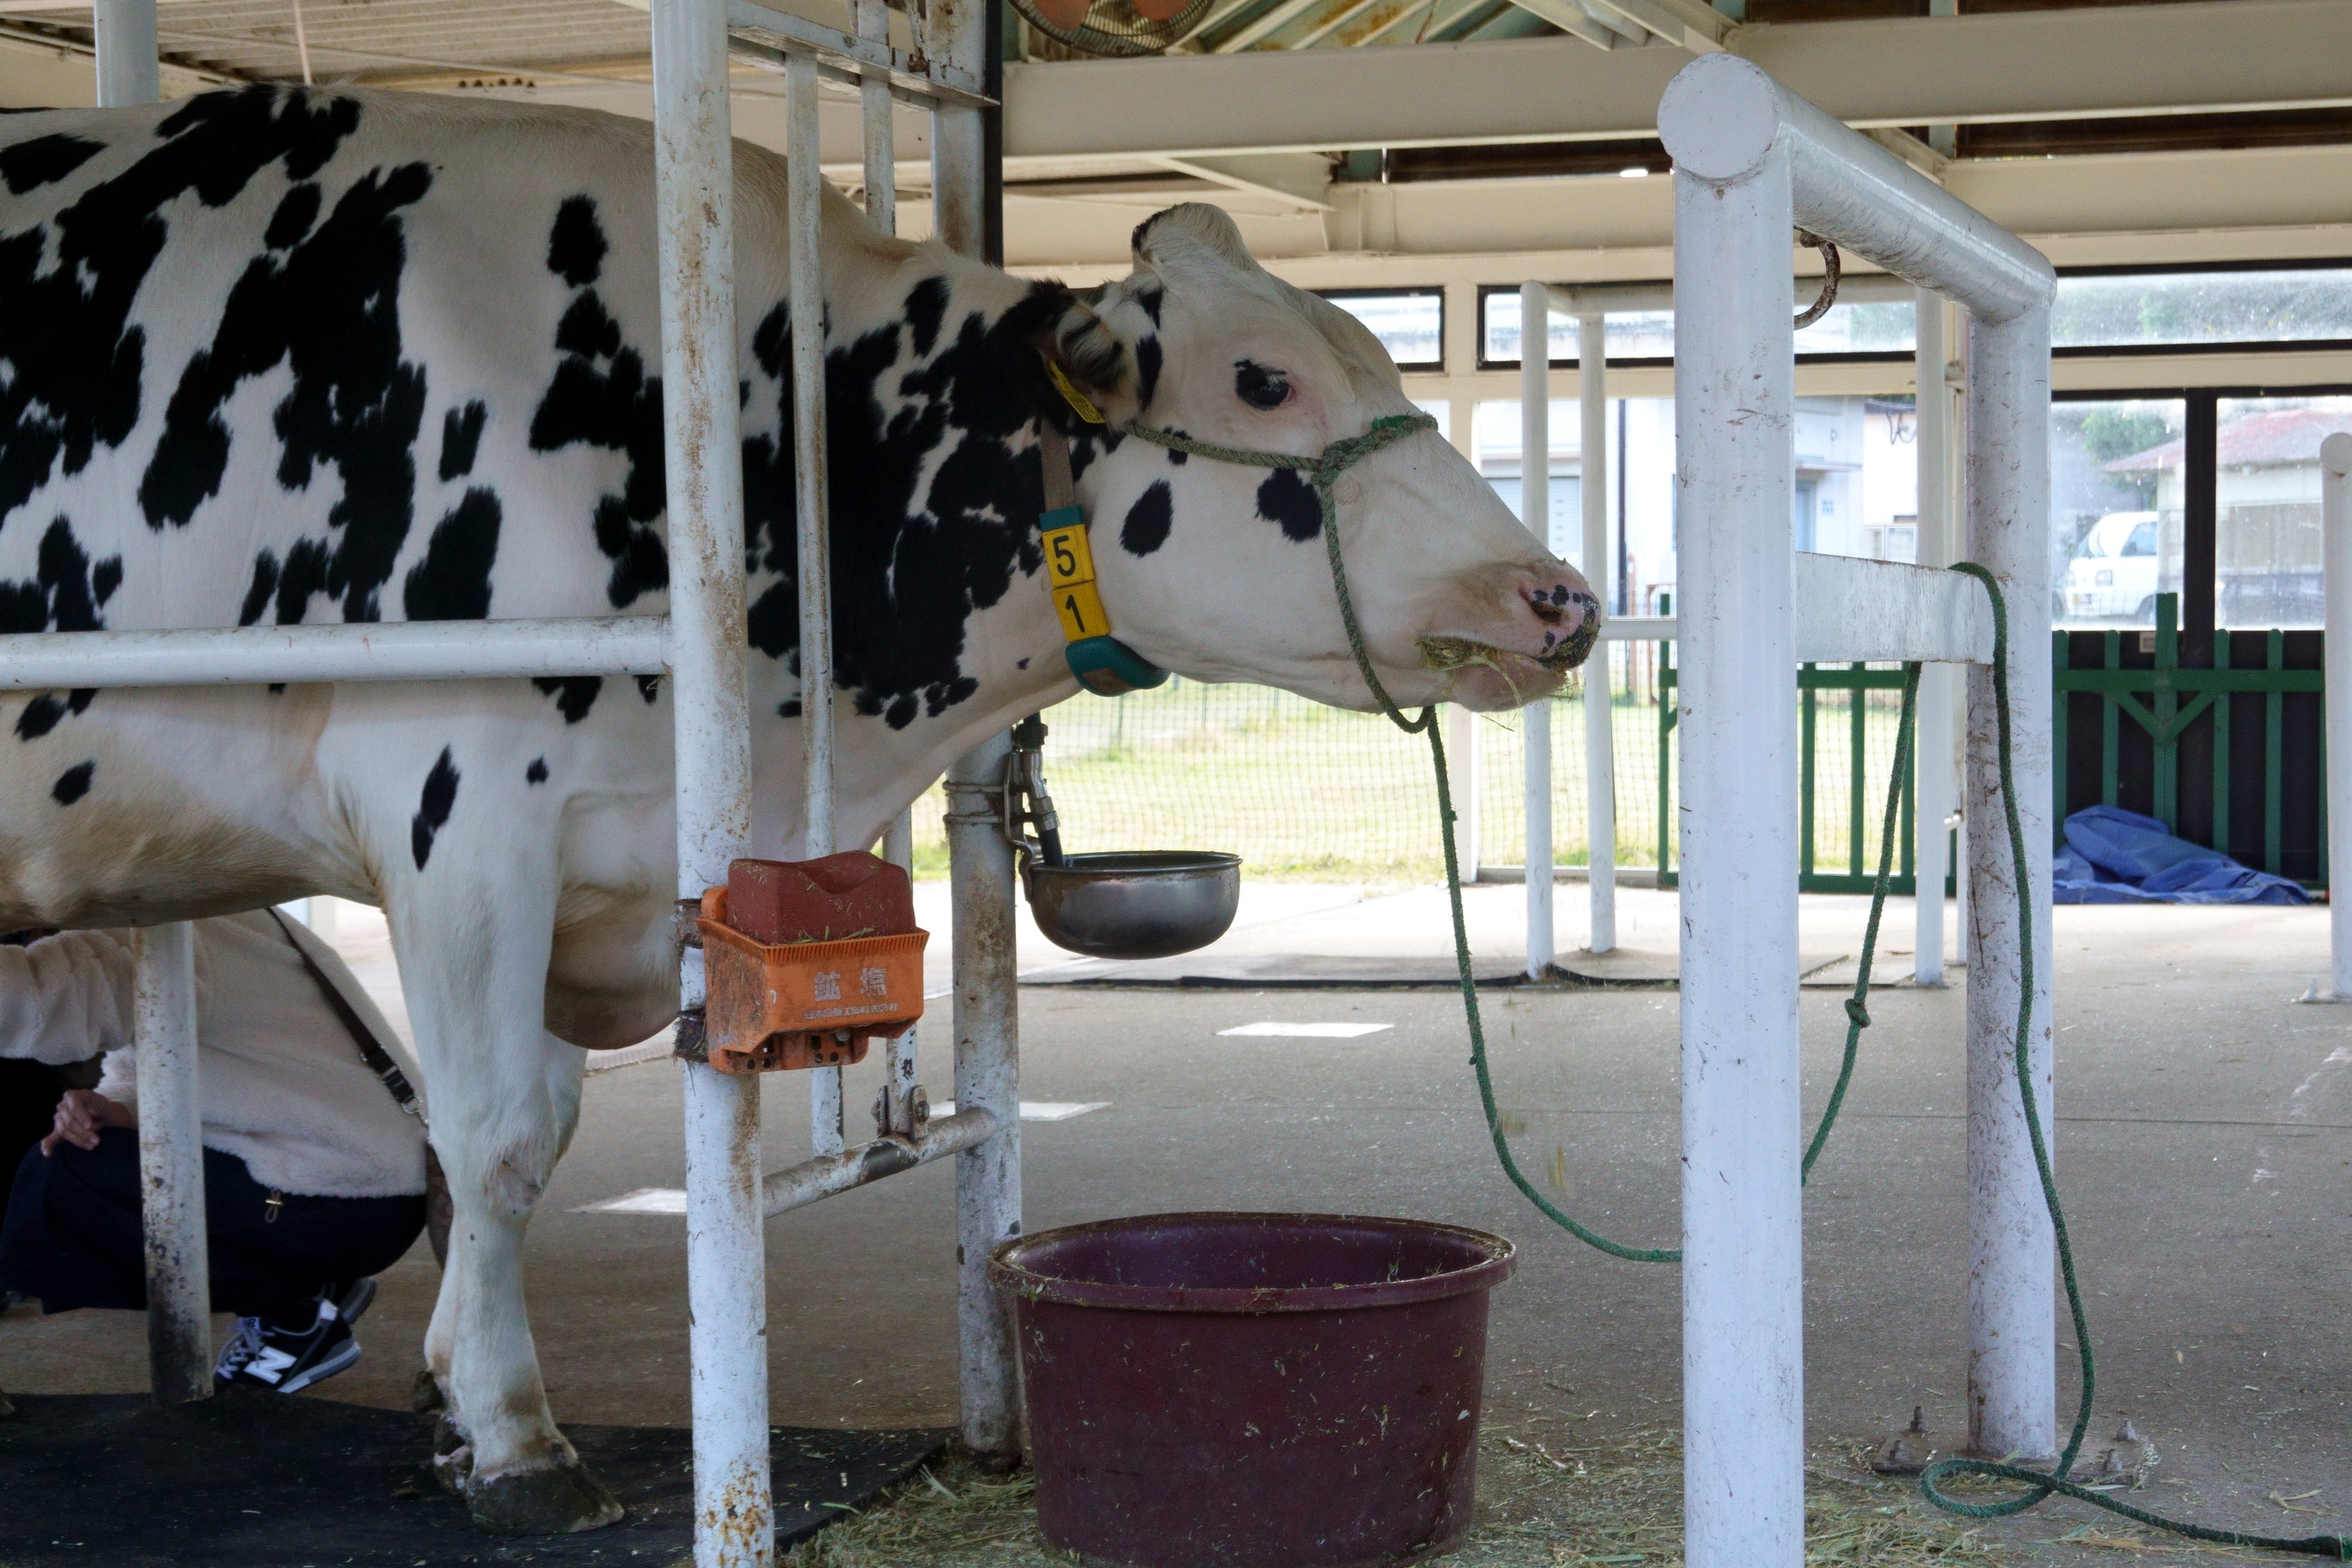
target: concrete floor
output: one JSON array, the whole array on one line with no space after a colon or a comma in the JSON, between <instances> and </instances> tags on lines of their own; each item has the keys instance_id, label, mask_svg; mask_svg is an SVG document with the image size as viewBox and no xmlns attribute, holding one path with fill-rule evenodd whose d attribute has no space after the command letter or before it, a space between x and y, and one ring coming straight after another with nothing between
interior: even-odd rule
<instances>
[{"instance_id":1,"label":"concrete floor","mask_svg":"<svg viewBox=\"0 0 2352 1568\"><path fill-rule=\"evenodd\" d=\"M2295 1003L2326 964L2326 910L2095 908L2058 910L2058 1156L2089 1296L2101 1376L2097 1436L2126 1415L2162 1447L2157 1484L2134 1500L2206 1521L2298 1533L2351 1526L2352 1292L2352 1009ZM1496 1296L1488 1399L1496 1418L1607 1433L1675 1420L1679 1395L1676 1271L1610 1260L1550 1230L1508 1187L1486 1147L1455 997L1437 991L1152 992L1029 988L1023 994L1024 1096L1108 1108L1024 1129L1028 1228L1130 1212L1219 1206L1423 1215L1501 1231L1521 1244L1519 1274ZM1964 1373L1962 991L1900 990L1874 999L1862 1070L1808 1201L1809 1417L1817 1444L1867 1439L1923 1405L1937 1428L1962 1424ZM529 1285L537 1341L560 1418L678 1425L688 1420L681 1219L571 1211L630 1189L682 1184L676 1071L656 1061L592 1075L581 1131L531 1231ZM950 1173L932 1167L770 1223L772 1408L778 1421L877 1426L951 1422L956 1402ZM1626 1241L1671 1242L1675 1215L1676 996L1664 991L1521 990L1489 994L1489 1033L1519 1155L1591 1223ZM0 1387L44 1392L142 1387L143 1328L129 1314L75 1313L45 1321L20 1310L0 1320ZM327 1397L393 1405L404 1400L436 1275L423 1247L389 1274L363 1332L369 1358L321 1391ZM1803 996L1811 1108L1833 1076L1842 1023L1837 994L1810 988ZM765 1122L772 1166L806 1152L804 1100L796 1081L769 1080ZM1805 950L1853 952L1864 900L1807 899ZM1218 1030L1261 1020L1382 1022L1391 1027L1352 1040L1219 1037ZM2046 1542L2090 1516L2056 1504L2000 1534ZM1303 894L1290 921L1367 917L1353 893L1317 913ZM1563 946L1573 945L1582 889L1560 888ZM935 1100L949 1096L949 1062L934 1049L922 1076ZM849 1104L869 1100L879 1056L850 1075ZM1909 906L1891 910L1889 947L1908 948ZM1638 929L1664 926L1671 894L1627 894L1657 904ZM1478 892L1503 909L1518 889Z\"/></svg>"}]
</instances>

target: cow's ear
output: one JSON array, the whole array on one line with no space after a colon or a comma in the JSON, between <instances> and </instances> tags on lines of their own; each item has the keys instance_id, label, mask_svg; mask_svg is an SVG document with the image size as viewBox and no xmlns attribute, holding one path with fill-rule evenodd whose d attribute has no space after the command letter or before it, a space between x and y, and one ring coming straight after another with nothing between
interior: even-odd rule
<instances>
[{"instance_id":1,"label":"cow's ear","mask_svg":"<svg viewBox=\"0 0 2352 1568\"><path fill-rule=\"evenodd\" d=\"M1131 233L1131 250L1137 266L1161 273L1184 270L1187 266L1221 263L1248 272L1261 272L1233 217L1223 209L1207 203L1187 203L1161 211L1138 226Z\"/></svg>"},{"instance_id":2,"label":"cow's ear","mask_svg":"<svg viewBox=\"0 0 2352 1568\"><path fill-rule=\"evenodd\" d=\"M1129 347L1092 308L1074 297L1040 345L1056 392L1082 421L1091 412L1113 426L1122 424L1137 412L1135 360Z\"/></svg>"},{"instance_id":3,"label":"cow's ear","mask_svg":"<svg viewBox=\"0 0 2352 1568\"><path fill-rule=\"evenodd\" d=\"M1087 421L1088 411L1117 426L1136 413L1134 358L1102 315L1063 285L1043 282L1033 285L1026 297L1003 317L991 331L1005 363L1036 413L1068 426Z\"/></svg>"}]
</instances>

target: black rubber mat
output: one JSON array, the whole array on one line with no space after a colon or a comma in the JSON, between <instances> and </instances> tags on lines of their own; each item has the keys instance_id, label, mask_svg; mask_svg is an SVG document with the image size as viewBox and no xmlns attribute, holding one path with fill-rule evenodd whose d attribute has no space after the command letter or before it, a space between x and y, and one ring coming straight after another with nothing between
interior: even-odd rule
<instances>
[{"instance_id":1,"label":"black rubber mat","mask_svg":"<svg viewBox=\"0 0 2352 1568\"><path fill-rule=\"evenodd\" d=\"M0 1563L8 1568L277 1568L293 1565L521 1563L674 1564L691 1549L691 1434L684 1429L567 1426L581 1457L627 1507L627 1518L608 1529L565 1536L498 1539L481 1534L429 1473L429 1432L419 1416L298 1396L239 1395L162 1410L142 1395L12 1395L17 1414L0 1421ZM780 1427L772 1443L780 1545L787 1545L906 1477L945 1445L945 1431L857 1431Z\"/></svg>"}]
</instances>

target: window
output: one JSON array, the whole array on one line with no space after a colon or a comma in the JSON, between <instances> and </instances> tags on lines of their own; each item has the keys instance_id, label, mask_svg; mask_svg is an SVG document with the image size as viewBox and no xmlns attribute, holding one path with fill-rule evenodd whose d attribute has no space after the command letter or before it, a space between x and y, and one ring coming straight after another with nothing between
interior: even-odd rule
<instances>
[{"instance_id":1,"label":"window","mask_svg":"<svg viewBox=\"0 0 2352 1568\"><path fill-rule=\"evenodd\" d=\"M2326 624L2318 448L2328 434L2352 430L2352 396L2219 399L2215 436L2216 611L2220 625L2231 627L2318 627Z\"/></svg>"},{"instance_id":2,"label":"window","mask_svg":"<svg viewBox=\"0 0 2352 1568\"><path fill-rule=\"evenodd\" d=\"M1795 350L1800 358L1856 354L1899 357L1914 353L1915 306L1906 301L1836 304L1821 321L1794 335ZM1671 311L1612 312L1605 318L1604 341L1609 360L1670 363L1674 353L1674 317ZM1480 369L1517 368L1520 362L1520 312L1517 289L1492 287L1481 289ZM1555 315L1549 325L1549 364L1561 369L1577 363L1576 321Z\"/></svg>"},{"instance_id":3,"label":"window","mask_svg":"<svg viewBox=\"0 0 2352 1568\"><path fill-rule=\"evenodd\" d=\"M2052 411L2052 479L2053 618L2058 625L2084 626L2153 626L2156 594L2179 590L2187 479L2184 400L2056 401Z\"/></svg>"},{"instance_id":4,"label":"window","mask_svg":"<svg viewBox=\"0 0 2352 1568\"><path fill-rule=\"evenodd\" d=\"M1444 370L1444 289L1434 288L1397 290L1341 289L1318 291L1320 296L1357 318L1377 337L1401 371L1440 372Z\"/></svg>"},{"instance_id":5,"label":"window","mask_svg":"<svg viewBox=\"0 0 2352 1568\"><path fill-rule=\"evenodd\" d=\"M2352 341L2352 266L2305 266L2266 269L2074 274L2060 278L2053 314L2053 343L2059 349L2078 352Z\"/></svg>"}]
</instances>

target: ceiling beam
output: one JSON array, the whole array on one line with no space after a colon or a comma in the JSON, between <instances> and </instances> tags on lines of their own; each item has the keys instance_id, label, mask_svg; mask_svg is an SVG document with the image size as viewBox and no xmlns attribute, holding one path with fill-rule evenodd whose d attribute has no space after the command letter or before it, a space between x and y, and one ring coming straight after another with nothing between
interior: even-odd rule
<instances>
[{"instance_id":1,"label":"ceiling beam","mask_svg":"<svg viewBox=\"0 0 2352 1568\"><path fill-rule=\"evenodd\" d=\"M1724 47L1723 40L1731 30L1728 20L1707 5L1677 4L1675 0L1591 0L1596 6L1622 17L1626 26L1654 37L1664 43L1690 49L1694 53L1716 52Z\"/></svg>"},{"instance_id":2,"label":"ceiling beam","mask_svg":"<svg viewBox=\"0 0 2352 1568\"><path fill-rule=\"evenodd\" d=\"M1328 49L1008 65L1004 133L1007 156L1172 155L1620 138L1654 135L1655 106L1667 80L1689 58L1679 48L1600 50L1566 37L1397 48ZM2352 105L2352 34L2346 0L2189 0L2177 4L1737 27L1726 43L1849 124L1893 126Z\"/></svg>"},{"instance_id":3,"label":"ceiling beam","mask_svg":"<svg viewBox=\"0 0 2352 1568\"><path fill-rule=\"evenodd\" d=\"M1949 192L2064 265L2337 257L2352 253L2352 216L2340 194L2352 188L2352 144L1955 163L1946 174ZM1314 287L1451 281L1472 271L1482 281L1514 281L1529 275L1562 281L1665 278L1673 269L1673 181L1599 175L1330 185L1331 212L1305 249L1292 231L1267 232L1262 256L1288 268L1282 275ZM1010 237L1007 243L1024 266L1124 265L1131 219L1106 214L1097 226Z\"/></svg>"},{"instance_id":4,"label":"ceiling beam","mask_svg":"<svg viewBox=\"0 0 2352 1568\"><path fill-rule=\"evenodd\" d=\"M1603 51L1613 50L1634 41L1620 35L1572 0L1512 0L1514 4L1561 31Z\"/></svg>"},{"instance_id":5,"label":"ceiling beam","mask_svg":"<svg viewBox=\"0 0 2352 1568\"><path fill-rule=\"evenodd\" d=\"M1320 0L1278 0L1270 8L1212 47L1211 53L1230 54L1242 52L1284 27L1318 4Z\"/></svg>"},{"instance_id":6,"label":"ceiling beam","mask_svg":"<svg viewBox=\"0 0 2352 1568\"><path fill-rule=\"evenodd\" d=\"M1279 153L1190 159L1167 158L1153 160L1163 167L1233 189L1273 197L1301 209L1328 211L1334 205L1329 199L1332 172L1328 159L1315 153Z\"/></svg>"}]
</instances>

